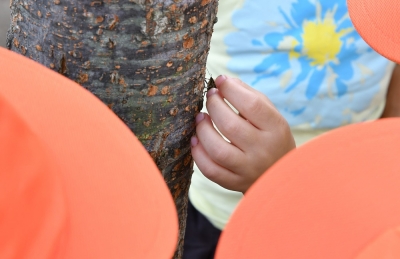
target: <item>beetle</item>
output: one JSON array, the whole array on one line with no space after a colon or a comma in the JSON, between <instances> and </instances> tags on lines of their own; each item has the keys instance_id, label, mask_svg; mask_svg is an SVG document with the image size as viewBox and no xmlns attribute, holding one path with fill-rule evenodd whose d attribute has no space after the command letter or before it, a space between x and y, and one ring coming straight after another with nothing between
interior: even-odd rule
<instances>
[{"instance_id":1,"label":"beetle","mask_svg":"<svg viewBox=\"0 0 400 259\"><path fill-rule=\"evenodd\" d=\"M206 80L207 86L206 92L213 88L216 88L216 85L214 80L212 76L211 76L208 81L208 83Z\"/></svg>"}]
</instances>

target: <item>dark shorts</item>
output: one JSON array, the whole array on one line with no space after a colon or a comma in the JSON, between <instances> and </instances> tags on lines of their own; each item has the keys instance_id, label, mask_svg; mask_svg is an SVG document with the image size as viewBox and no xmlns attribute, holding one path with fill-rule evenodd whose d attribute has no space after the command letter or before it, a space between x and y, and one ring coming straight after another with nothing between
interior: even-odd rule
<instances>
[{"instance_id":1,"label":"dark shorts","mask_svg":"<svg viewBox=\"0 0 400 259\"><path fill-rule=\"evenodd\" d=\"M213 259L215 251L221 231L213 226L208 220L208 219L199 212L195 208L189 201L188 208L188 212L186 230L185 234L184 243L183 259Z\"/></svg>"}]
</instances>

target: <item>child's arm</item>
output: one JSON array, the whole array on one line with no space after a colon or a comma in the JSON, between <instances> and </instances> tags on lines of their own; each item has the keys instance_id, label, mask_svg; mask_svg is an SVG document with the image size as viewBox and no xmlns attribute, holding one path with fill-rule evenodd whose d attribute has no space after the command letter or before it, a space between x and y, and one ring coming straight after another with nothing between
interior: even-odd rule
<instances>
[{"instance_id":1,"label":"child's arm","mask_svg":"<svg viewBox=\"0 0 400 259\"><path fill-rule=\"evenodd\" d=\"M389 86L387 95L386 104L384 111L382 115L382 118L391 117L400 117L400 65L396 65L392 74L392 77Z\"/></svg>"},{"instance_id":2,"label":"child's arm","mask_svg":"<svg viewBox=\"0 0 400 259\"><path fill-rule=\"evenodd\" d=\"M201 171L207 178L228 189L244 192L256 181L261 174L280 158L291 150L295 148L295 143L287 123L267 97L239 80L220 76L215 81L218 89L210 89L207 94L207 107L209 114L200 113L196 118L196 125L197 137L192 137L192 154L197 165ZM227 99L240 113L240 117L224 102L223 98ZM226 142L213 126L212 120L222 134L228 138L232 143Z\"/></svg>"}]
</instances>

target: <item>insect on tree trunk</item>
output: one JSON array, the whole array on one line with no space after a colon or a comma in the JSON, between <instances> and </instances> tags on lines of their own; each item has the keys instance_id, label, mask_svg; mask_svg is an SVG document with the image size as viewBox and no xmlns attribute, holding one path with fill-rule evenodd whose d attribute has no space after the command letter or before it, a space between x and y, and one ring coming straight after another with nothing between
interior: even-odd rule
<instances>
[{"instance_id":1,"label":"insect on tree trunk","mask_svg":"<svg viewBox=\"0 0 400 259\"><path fill-rule=\"evenodd\" d=\"M180 224L180 239L175 258L181 258L186 217L187 197L192 171L192 160L190 152L190 137L195 133L194 118L201 108L205 66L214 22L216 21L217 0L49 0L11 0L11 13L12 23L9 32L7 46L12 50L28 57L77 82L97 96L124 121L142 142L156 163L162 173L176 203Z\"/></svg>"}]
</instances>

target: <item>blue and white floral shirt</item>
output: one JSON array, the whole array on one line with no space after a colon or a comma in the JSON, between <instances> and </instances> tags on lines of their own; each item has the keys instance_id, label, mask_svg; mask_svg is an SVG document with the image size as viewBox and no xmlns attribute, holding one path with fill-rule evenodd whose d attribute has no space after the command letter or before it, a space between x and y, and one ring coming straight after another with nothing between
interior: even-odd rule
<instances>
[{"instance_id":1,"label":"blue and white floral shirt","mask_svg":"<svg viewBox=\"0 0 400 259\"><path fill-rule=\"evenodd\" d=\"M352 25L346 6L346 0L220 0L218 15L219 20L215 27L207 64L208 69L213 76L224 74L239 78L254 88L267 95L289 123L298 145L328 130L348 124L377 119L383 111L387 89L394 65L371 49L361 38ZM205 179L196 167L190 192L190 198L195 207L208 217L213 224L219 228L223 227L241 195L229 192Z\"/></svg>"}]
</instances>

